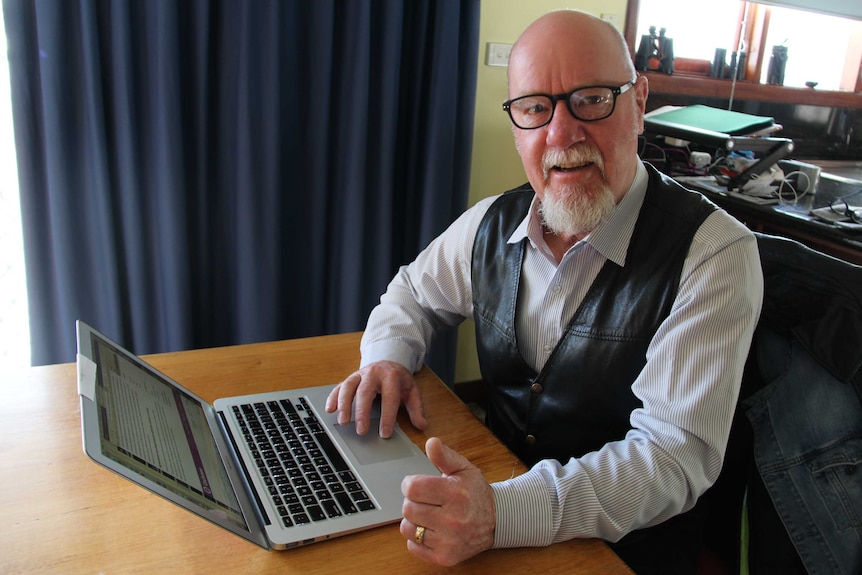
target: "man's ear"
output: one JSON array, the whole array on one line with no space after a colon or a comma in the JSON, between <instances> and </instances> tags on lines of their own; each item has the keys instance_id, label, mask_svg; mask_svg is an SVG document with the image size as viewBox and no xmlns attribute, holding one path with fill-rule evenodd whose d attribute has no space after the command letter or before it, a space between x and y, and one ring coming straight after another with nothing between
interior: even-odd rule
<instances>
[{"instance_id":1,"label":"man's ear","mask_svg":"<svg viewBox=\"0 0 862 575\"><path fill-rule=\"evenodd\" d=\"M644 117L649 90L648 85L648 77L641 75L639 75L634 85L636 104L639 111L638 121L639 125L639 129L638 133L642 134L644 130Z\"/></svg>"}]
</instances>

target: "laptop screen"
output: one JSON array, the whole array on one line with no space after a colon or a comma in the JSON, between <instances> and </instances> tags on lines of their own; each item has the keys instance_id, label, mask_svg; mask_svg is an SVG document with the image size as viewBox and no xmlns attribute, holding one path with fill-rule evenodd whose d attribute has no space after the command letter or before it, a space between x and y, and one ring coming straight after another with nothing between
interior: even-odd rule
<instances>
[{"instance_id":1,"label":"laptop screen","mask_svg":"<svg viewBox=\"0 0 862 575\"><path fill-rule=\"evenodd\" d=\"M244 530L248 528L206 420L203 409L198 400L169 385L143 366L130 361L111 344L91 333L91 343L95 362L99 367L96 383L96 398L102 454L194 504L215 513Z\"/></svg>"}]
</instances>

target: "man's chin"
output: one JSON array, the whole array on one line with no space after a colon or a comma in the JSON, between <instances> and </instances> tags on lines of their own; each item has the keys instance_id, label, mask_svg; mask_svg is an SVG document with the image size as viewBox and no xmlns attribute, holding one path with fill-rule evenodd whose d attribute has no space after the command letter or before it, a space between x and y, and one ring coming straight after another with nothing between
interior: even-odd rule
<instances>
[{"instance_id":1,"label":"man's chin","mask_svg":"<svg viewBox=\"0 0 862 575\"><path fill-rule=\"evenodd\" d=\"M543 222L544 227L551 233L556 236L567 238L574 237L583 237L590 233L596 228L598 224L567 224L551 223L545 218Z\"/></svg>"},{"instance_id":2,"label":"man's chin","mask_svg":"<svg viewBox=\"0 0 862 575\"><path fill-rule=\"evenodd\" d=\"M547 230L557 235L570 237L586 235L594 230L613 210L615 203L612 196L607 188L601 187L590 191L584 189L574 190L570 189L562 192L565 199L560 201L560 195L555 195L555 190L546 187L545 196L540 211L543 223ZM577 198L581 201L572 202L571 198Z\"/></svg>"},{"instance_id":3,"label":"man's chin","mask_svg":"<svg viewBox=\"0 0 862 575\"><path fill-rule=\"evenodd\" d=\"M574 211L563 208L558 205L550 205L543 205L540 213L543 225L547 230L556 235L567 237L584 235L595 229L601 219L596 220L596 214L585 215L582 210Z\"/></svg>"}]
</instances>

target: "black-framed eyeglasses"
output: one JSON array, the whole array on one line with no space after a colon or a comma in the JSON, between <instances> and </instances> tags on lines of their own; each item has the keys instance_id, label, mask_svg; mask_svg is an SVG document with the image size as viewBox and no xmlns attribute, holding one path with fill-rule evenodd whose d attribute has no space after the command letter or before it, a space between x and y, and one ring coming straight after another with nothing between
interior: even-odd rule
<instances>
[{"instance_id":1,"label":"black-framed eyeglasses","mask_svg":"<svg viewBox=\"0 0 862 575\"><path fill-rule=\"evenodd\" d=\"M849 199L857 196L862 195L862 189L855 192L842 196L833 200L830 204L830 209L836 213L847 217L855 223L862 224L862 207L856 206L851 206L848 202Z\"/></svg>"},{"instance_id":2,"label":"black-framed eyeglasses","mask_svg":"<svg viewBox=\"0 0 862 575\"><path fill-rule=\"evenodd\" d=\"M507 101L502 104L503 110L508 113L513 124L522 129L536 129L551 123L558 101L563 100L572 116L583 121L597 121L609 117L614 111L617 97L632 88L636 80L632 80L618 87L610 86L590 86L578 88L568 93L554 95L548 94L532 94L518 97Z\"/></svg>"}]
</instances>

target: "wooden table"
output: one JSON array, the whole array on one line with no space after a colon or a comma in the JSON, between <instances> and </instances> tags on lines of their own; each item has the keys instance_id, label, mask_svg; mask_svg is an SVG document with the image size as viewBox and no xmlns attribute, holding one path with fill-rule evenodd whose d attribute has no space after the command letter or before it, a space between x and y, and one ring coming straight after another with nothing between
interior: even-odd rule
<instances>
[{"instance_id":1,"label":"wooden table","mask_svg":"<svg viewBox=\"0 0 862 575\"><path fill-rule=\"evenodd\" d=\"M268 552L152 494L92 462L82 451L75 364L63 364L0 373L0 573L284 573L407 573L411 575L449 571L418 560L408 552L396 524L284 552ZM338 382L358 365L359 333L154 355L146 360L210 402L219 397ZM431 426L425 433L414 430L402 412L399 423L419 446L432 434L460 452L482 469L488 481L502 480L525 470L522 464L505 448L433 373L424 368L417 376ZM632 573L620 559L600 540L575 540L545 548L494 550L482 554L450 571L473 573Z\"/></svg>"}]
</instances>

